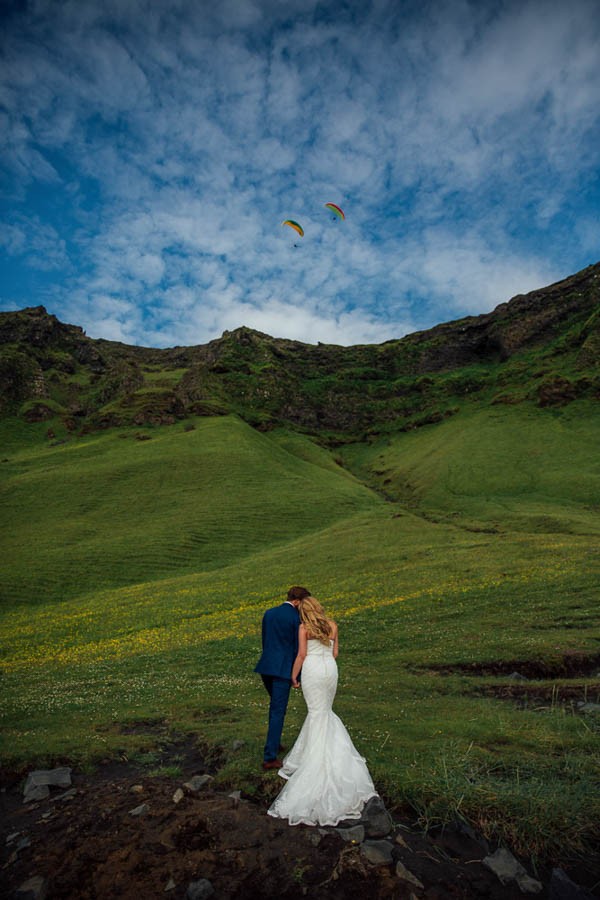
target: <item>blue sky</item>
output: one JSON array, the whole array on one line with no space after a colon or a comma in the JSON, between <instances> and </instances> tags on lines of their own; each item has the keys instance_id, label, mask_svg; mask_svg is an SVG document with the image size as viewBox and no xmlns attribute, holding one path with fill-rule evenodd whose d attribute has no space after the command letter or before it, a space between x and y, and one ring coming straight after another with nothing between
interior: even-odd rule
<instances>
[{"instance_id":1,"label":"blue sky","mask_svg":"<svg viewBox=\"0 0 600 900\"><path fill-rule=\"evenodd\" d=\"M279 337L344 344L382 341L466 315L486 312L515 295L556 281L600 259L600 9L597 0L541 0L404 2L400 0L56 0L3 0L0 10L0 128L1 140L0 310L43 304L62 320L83 326L90 336L161 347L203 343L243 324ZM346 210L346 222L335 221L322 206L330 200ZM280 222L295 218L306 230L302 240Z\"/></svg>"}]
</instances>

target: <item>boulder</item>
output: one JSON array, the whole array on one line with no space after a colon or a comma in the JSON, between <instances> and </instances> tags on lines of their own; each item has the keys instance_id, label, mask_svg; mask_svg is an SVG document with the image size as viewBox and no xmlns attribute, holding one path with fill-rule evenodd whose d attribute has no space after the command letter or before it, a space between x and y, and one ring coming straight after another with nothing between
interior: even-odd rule
<instances>
[{"instance_id":1,"label":"boulder","mask_svg":"<svg viewBox=\"0 0 600 900\"><path fill-rule=\"evenodd\" d=\"M366 837L375 839L387 836L391 831L393 827L392 819L380 797L377 796L370 799L365 806L360 821L364 826Z\"/></svg>"}]
</instances>

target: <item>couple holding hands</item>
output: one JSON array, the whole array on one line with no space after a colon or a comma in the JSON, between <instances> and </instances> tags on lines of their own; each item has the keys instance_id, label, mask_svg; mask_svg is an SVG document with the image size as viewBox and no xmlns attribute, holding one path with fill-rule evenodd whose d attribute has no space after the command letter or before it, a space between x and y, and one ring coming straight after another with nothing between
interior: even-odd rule
<instances>
[{"instance_id":1,"label":"couple holding hands","mask_svg":"<svg viewBox=\"0 0 600 900\"><path fill-rule=\"evenodd\" d=\"M290 824L337 825L341 820L360 818L365 803L377 794L365 762L356 749L342 721L332 710L337 684L338 629L336 623L327 617L319 601L304 587L296 586L289 589L286 602L265 612L262 624L262 655L255 669L261 676L270 698L268 731L265 745L263 770L275 769L287 782L267 812L270 816L287 819ZM283 749L280 743L290 690L301 686L307 707L307 715L295 744L282 761L278 758Z\"/></svg>"}]
</instances>

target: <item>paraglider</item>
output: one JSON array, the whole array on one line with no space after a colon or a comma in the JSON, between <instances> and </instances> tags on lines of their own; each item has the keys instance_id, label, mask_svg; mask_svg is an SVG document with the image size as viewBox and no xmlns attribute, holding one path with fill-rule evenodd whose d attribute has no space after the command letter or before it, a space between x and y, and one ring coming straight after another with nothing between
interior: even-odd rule
<instances>
[{"instance_id":1,"label":"paraglider","mask_svg":"<svg viewBox=\"0 0 600 900\"><path fill-rule=\"evenodd\" d=\"M340 207L335 204L331 202L324 203L324 207L331 211L335 216L341 220L345 220L345 215L343 211Z\"/></svg>"},{"instance_id":2,"label":"paraglider","mask_svg":"<svg viewBox=\"0 0 600 900\"><path fill-rule=\"evenodd\" d=\"M294 230L302 237L304 236L304 231L302 227L296 222L290 219L283 221L281 226L286 226L286 225L290 227Z\"/></svg>"},{"instance_id":3,"label":"paraglider","mask_svg":"<svg viewBox=\"0 0 600 900\"><path fill-rule=\"evenodd\" d=\"M323 205L333 215L334 219L345 220L346 217L344 212L340 206L332 202L328 202ZM291 219L286 219L280 224L283 226L287 226L295 231L300 237L304 237L304 229L299 223ZM298 247L298 244L294 243L294 247Z\"/></svg>"}]
</instances>

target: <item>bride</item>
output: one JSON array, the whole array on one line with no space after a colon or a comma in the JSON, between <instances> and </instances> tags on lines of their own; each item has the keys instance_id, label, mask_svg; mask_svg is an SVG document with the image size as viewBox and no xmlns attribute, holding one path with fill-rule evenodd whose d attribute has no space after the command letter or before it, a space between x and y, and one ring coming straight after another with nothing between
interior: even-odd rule
<instances>
[{"instance_id":1,"label":"bride","mask_svg":"<svg viewBox=\"0 0 600 900\"><path fill-rule=\"evenodd\" d=\"M302 668L302 688L308 712L296 742L284 759L279 773L287 782L267 812L270 816L287 819L291 825L337 825L341 820L359 818L366 801L377 795L365 762L356 749L342 721L332 710L338 679L336 659L338 652L338 629L335 622L327 618L319 601L311 595L300 602L299 650L292 671L292 686L300 687L298 677Z\"/></svg>"}]
</instances>

